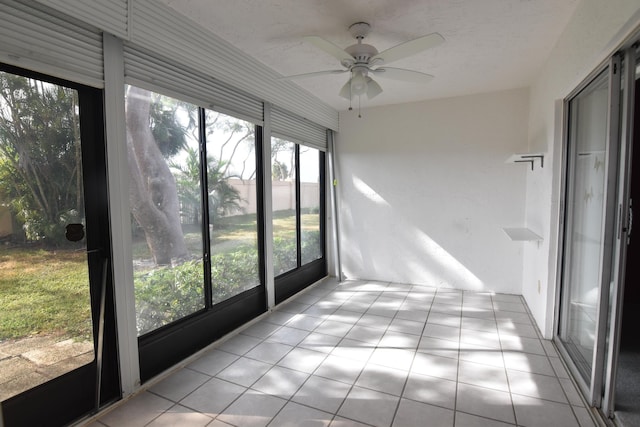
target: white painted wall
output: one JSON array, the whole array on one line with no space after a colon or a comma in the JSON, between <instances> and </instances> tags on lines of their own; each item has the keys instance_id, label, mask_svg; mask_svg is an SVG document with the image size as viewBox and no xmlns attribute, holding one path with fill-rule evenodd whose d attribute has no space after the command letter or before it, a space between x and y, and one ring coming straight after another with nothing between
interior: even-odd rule
<instances>
[{"instance_id":1,"label":"white painted wall","mask_svg":"<svg viewBox=\"0 0 640 427\"><path fill-rule=\"evenodd\" d=\"M545 239L540 245L526 245L524 250L522 292L540 329L547 339L552 337L556 289L557 259L558 250L557 243L559 225L559 201L561 178L562 121L557 113L558 100L563 99L605 59L614 52L616 47L640 24L640 2L636 0L582 0L532 87L530 93L528 145L531 152L545 152L545 168L527 175L526 224Z\"/></svg>"},{"instance_id":2,"label":"white painted wall","mask_svg":"<svg viewBox=\"0 0 640 427\"><path fill-rule=\"evenodd\" d=\"M522 226L524 222L527 165L504 163L510 155L526 151L529 90L518 89L507 91L374 108L363 110L361 120L354 111L340 114L340 130L336 142L342 260L345 277L521 294L523 245L531 244L511 241L501 228Z\"/></svg>"}]
</instances>

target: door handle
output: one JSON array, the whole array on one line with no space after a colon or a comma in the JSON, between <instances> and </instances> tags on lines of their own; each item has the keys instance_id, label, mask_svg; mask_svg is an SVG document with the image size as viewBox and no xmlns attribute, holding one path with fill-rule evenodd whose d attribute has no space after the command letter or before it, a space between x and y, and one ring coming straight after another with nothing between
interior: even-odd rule
<instances>
[{"instance_id":1,"label":"door handle","mask_svg":"<svg viewBox=\"0 0 640 427\"><path fill-rule=\"evenodd\" d=\"M626 235L626 239L627 245L631 242L630 241L633 225L633 216L632 199L630 199L629 204L629 206L627 216L625 223L625 224L622 228L622 232L627 234ZM622 216L622 212L621 215L619 216Z\"/></svg>"}]
</instances>

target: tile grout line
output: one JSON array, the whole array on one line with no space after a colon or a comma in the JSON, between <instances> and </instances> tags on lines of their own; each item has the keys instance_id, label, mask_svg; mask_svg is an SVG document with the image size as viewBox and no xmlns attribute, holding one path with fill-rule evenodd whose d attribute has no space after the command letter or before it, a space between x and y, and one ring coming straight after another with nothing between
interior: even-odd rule
<instances>
[{"instance_id":1,"label":"tile grout line","mask_svg":"<svg viewBox=\"0 0 640 427\"><path fill-rule=\"evenodd\" d=\"M373 350L365 362L363 367L358 376L354 379L352 384L349 386L349 390L345 393L344 397L338 406L338 408L334 414L331 420L331 425L333 422L339 415L338 414L344 405L344 404L358 381L362 372L373 355L377 347L377 343ZM374 303L379 299L382 294L378 296L360 316L357 320L361 320ZM371 424L365 422L340 415L340 417L360 423L369 425ZM347 332L338 342L331 352L339 346L341 342L345 340L349 332ZM347 300L339 307L342 307L349 300ZM386 287L389 287L390 282L388 282ZM352 325L355 326L358 321L357 321ZM378 344L380 341L378 339ZM351 331L352 327L349 331Z\"/></svg>"},{"instance_id":2,"label":"tile grout line","mask_svg":"<svg viewBox=\"0 0 640 427\"><path fill-rule=\"evenodd\" d=\"M267 425L268 427L273 421L289 402L290 402L332 415L331 424L335 420L338 415L339 410L340 410L347 398L347 397L355 385L359 376L354 380L342 401L335 412L332 414L326 411L300 403L293 401L292 400L295 395L307 382L315 373L319 368L322 363L328 358L339 345L343 340L347 339L346 336L356 325L356 323L366 314L366 310L365 312L361 313L357 320L353 323L349 329L340 339L333 347L332 351L326 354L322 362L315 368L313 372L309 374L307 378L296 390L287 400L287 402L272 418ZM341 303L332 313L333 314L327 316L313 331L309 332L310 333L314 332L324 321L329 320L328 318L336 312L348 302L351 298L355 297L355 294ZM333 293L339 287L335 287L330 293L322 297L316 303L320 302L325 297ZM299 348L297 344L294 348ZM317 376L320 378L324 378L325 377ZM369 306L373 305L374 301ZM362 421L352 420L355 421L360 422ZM367 360L372 356L370 355ZM350 418L344 417L342 417L348 419ZM315 303L311 305L312 307ZM303 314L303 312L299 314Z\"/></svg>"},{"instance_id":3,"label":"tile grout line","mask_svg":"<svg viewBox=\"0 0 640 427\"><path fill-rule=\"evenodd\" d=\"M519 425L517 415L513 398L511 382L509 378L505 356L501 336L500 329L498 326L498 319L496 315L496 309L494 297L495 296L491 295L491 303L493 314L494 319L496 323L496 327L498 336L498 340L500 347L501 357L502 355L503 368L509 392L509 400L511 403L511 407L514 419L515 425Z\"/></svg>"},{"instance_id":4,"label":"tile grout line","mask_svg":"<svg viewBox=\"0 0 640 427\"><path fill-rule=\"evenodd\" d=\"M353 390L358 380L362 374L362 372L367 365L373 354L377 348L377 343L371 353L367 358L367 359L364 363L363 367L356 378L354 380L338 408L336 411L333 419L338 416L338 414L344 405L349 395ZM382 292L370 305L369 308L382 296ZM348 332L346 333L338 343L337 346L344 340ZM360 316L359 320L365 315L368 310L367 310ZM384 288L388 288L391 282L387 282L387 286ZM385 334L386 332L391 322L390 322L385 330ZM356 420L352 420L357 422L362 423L362 421ZM406 295L403 301L403 303L406 299ZM343 417L343 418L351 419L347 417ZM391 422L393 424L393 417ZM377 342L379 343L382 338ZM394 416L395 418L395 411ZM397 406L396 409L397 412ZM355 327L355 322L354 325ZM334 349L335 351L335 346ZM364 423L367 424L369 423Z\"/></svg>"},{"instance_id":5,"label":"tile grout line","mask_svg":"<svg viewBox=\"0 0 640 427\"><path fill-rule=\"evenodd\" d=\"M323 359L313 371L314 372L308 374L307 378L300 385L286 400L286 403L272 416L271 420L267 423L267 427L270 426L277 417L284 409L288 404L292 402L296 404L308 407L308 406L292 401L293 398L298 392L309 380L313 375L313 374L323 362L327 359L330 354L325 354ZM312 307L319 302L323 301L327 296L333 294L335 291L341 284L340 282L338 286L334 287L329 293L321 297L314 303L309 306L305 311ZM326 318L321 318L324 320L316 326L312 331L308 331L307 337L316 330L319 326L338 310L338 307ZM287 355L297 348L314 351L303 347L299 347L299 344L305 339L303 339L290 350ZM310 407L312 409L329 414L330 413L316 408ZM273 367L277 366L277 363L287 356L285 355L276 362ZM330 423L332 423L335 418L335 414L333 414ZM296 317L299 314L304 314L304 311L300 313L296 313ZM338 306L341 307L344 303L344 302ZM289 320L284 326L292 320ZM296 372L302 372L301 370ZM298 328L290 327L296 329ZM314 317L314 316L308 315Z\"/></svg>"},{"instance_id":6,"label":"tile grout line","mask_svg":"<svg viewBox=\"0 0 640 427\"><path fill-rule=\"evenodd\" d=\"M456 381L454 402L453 415L453 425L455 426L456 421L457 407L458 394L460 370L460 353L461 349L462 327L462 322L464 302L464 291L461 292L460 315L460 324L458 340L458 349L457 353L458 355L457 359L456 374Z\"/></svg>"},{"instance_id":7,"label":"tile grout line","mask_svg":"<svg viewBox=\"0 0 640 427\"><path fill-rule=\"evenodd\" d=\"M369 362L373 355L373 351L364 363L364 367L363 368L350 386L349 390L346 394L334 415L334 420L337 416L345 401L346 401L348 396L356 385L358 380L362 374L362 372ZM411 368L408 369L407 375L407 379L405 379L405 383L399 397L398 403L396 406L396 410L394 411L394 415L392 419L392 424L399 407L400 402L402 398L402 394L406 385ZM393 317L389 318L392 319L384 330L382 337L388 332L390 331L390 326L394 319L396 319L398 314L399 310L397 310ZM384 297L384 292L383 290L379 296L370 304L369 309L379 298ZM391 396L396 397L395 395L377 390L366 388L368 387L361 387L373 391L391 395ZM400 305L401 307L408 299L409 292L403 299ZM336 346L334 349L335 350L344 339L346 339L347 332ZM374 353L376 348L378 350L378 345L383 338L379 338L378 342L374 347ZM360 319L366 314L368 310L364 310L366 311L361 314ZM387 288L394 282L387 282ZM417 346L414 350L414 358L417 351ZM341 306L347 303L347 299ZM358 422L363 423L362 421L354 420ZM358 322L356 321L353 326ZM342 418L351 419L346 417ZM393 369L390 366L389 369ZM386 317L385 315L381 317ZM433 297L432 302L433 304ZM426 326L426 319L425 324ZM423 329L424 331L424 324ZM412 361L413 364L413 358ZM376 314L371 314L374 315ZM400 319L403 320L405 319Z\"/></svg>"},{"instance_id":8,"label":"tile grout line","mask_svg":"<svg viewBox=\"0 0 640 427\"><path fill-rule=\"evenodd\" d=\"M407 377L404 382L397 405L392 418L391 425L393 425L399 409L400 405L402 401L405 389L410 377L414 362L418 352L418 349L428 322L429 315L431 314L431 309L435 300L437 293L437 287L435 292L431 299L427 313L427 317L425 318L424 322L418 342L415 349L413 351L413 355L411 363L408 370ZM403 302L407 300L408 296L407 296ZM397 312L395 317L397 316Z\"/></svg>"},{"instance_id":9,"label":"tile grout line","mask_svg":"<svg viewBox=\"0 0 640 427\"><path fill-rule=\"evenodd\" d=\"M319 363L313 371L291 396L289 398L285 404L272 418L267 425L267 427L271 425L275 419L288 403L292 402L293 398L300 389L305 385L318 369L323 362L328 358L335 349L344 339L344 335L333 348L329 353L325 354L323 361ZM308 334L314 333L313 332L332 315L342 307L349 299L353 298L353 295L343 302L329 315ZM332 415L331 419L330 424L334 421L340 408L346 399L350 390L345 396L342 403L338 408L335 413L331 414ZM330 414L330 413L317 408L312 407L304 404L293 401L293 403L307 407L312 409ZM322 297L315 303L310 306L312 306L323 300L329 295L333 294L338 287L336 287L328 294ZM345 334L345 336L354 327L357 322L356 320ZM363 312L357 319L361 319L364 314ZM298 344L293 348L298 348Z\"/></svg>"},{"instance_id":10,"label":"tile grout line","mask_svg":"<svg viewBox=\"0 0 640 427\"><path fill-rule=\"evenodd\" d=\"M217 377L218 374L223 371L238 360L243 357L249 352L262 343L270 336L278 330L279 330L285 325L279 325L279 327L271 333L265 338L260 338L261 341L250 347L240 355L223 350L220 350L219 347L212 347L212 349L217 349L224 352L231 354L239 358L232 362L213 376L199 371L188 368L186 364L182 365L180 369L188 369L195 372L205 375L209 377L209 379L184 396L176 402L170 399L155 392L151 391L151 387L147 388L140 392L147 392L153 395L169 401L173 403L168 409L163 411L147 423L144 426L148 425L159 417L166 413L170 409L178 405L182 406L204 415L210 417L210 416L203 413L196 409L180 403L182 401L189 396L199 389L213 378L243 387L245 389L239 396L234 399L219 412L216 416L212 417L210 423L218 419L221 414L232 405L250 389L251 389L251 386L247 387L243 385L239 384ZM237 333L232 338L242 335L252 338L258 338L247 334L243 334L244 330L249 328L245 328ZM258 379L251 384L252 385L261 379L266 373L262 375ZM180 371L181 370L176 370L172 375ZM276 366L275 364L271 364L272 368ZM247 358L251 360L255 360L256 359ZM293 313L294 315L299 313ZM99 420L95 420L99 422ZM219 420L223 422L225 421ZM293 347L296 348L297 346Z\"/></svg>"},{"instance_id":11,"label":"tile grout line","mask_svg":"<svg viewBox=\"0 0 640 427\"><path fill-rule=\"evenodd\" d=\"M268 370L248 386L246 386L229 381L222 378L217 377L218 374L223 371L234 363L241 358L246 358L250 360L255 360L264 363L268 363L266 362L262 361L245 356L247 354L261 344L267 341L270 336L274 334L285 326L286 326L286 322L285 324L281 325L276 329L265 337L261 337L259 342L252 346L244 352L233 362L226 367L221 370L215 375L210 378L215 378L221 381L225 381L231 384L234 384L245 388L245 390L221 410L216 416L212 418L212 422L216 420L229 424L231 424L219 419L219 416L225 413L226 410L230 407L250 390L264 393L257 390L250 388L254 385L264 377L269 371L275 367L277 362L275 363L269 363L271 366ZM288 355L293 349L297 348L297 345L296 345L278 360L278 362ZM246 334L243 334L244 330L235 336L243 335L254 338L258 339L258 337ZM182 400L193 393L203 385L201 385L181 399ZM286 406L286 402L278 412L278 413ZM277 412L272 418L270 422L277 416ZM200 413L202 413L193 408L188 408ZM286 312L295 315L299 313L294 313ZM278 343L274 341L270 341L268 342ZM280 344L288 345L284 343L280 343ZM237 355L233 353L229 354ZM183 405L181 405L187 407L189 406Z\"/></svg>"},{"instance_id":12,"label":"tile grout line","mask_svg":"<svg viewBox=\"0 0 640 427\"><path fill-rule=\"evenodd\" d=\"M360 320L372 309L377 301L385 297L385 290L390 288L393 282L387 282L382 291L377 292L376 298L370 303L368 303L367 309L361 312L357 310L351 313L359 315L349 321L350 326L335 344L331 344L331 350L327 353L315 350L311 348L300 347L300 343L309 335L315 332L321 324L327 320L338 311L342 310L350 312L347 306L352 299L359 295L354 293L344 300L332 300L332 302L336 302L337 306L332 312L321 317L322 321L313 330L301 329L294 326L287 326L293 319L293 317L304 315L304 311L296 313L286 312L281 312L293 315L283 324L270 323L266 318L264 321L272 325L276 325L278 327L264 336L258 337L244 333L244 331L240 331L237 335L241 335L260 340L239 355L218 348L218 350L237 357L234 361L220 370L214 375L210 375L204 372L184 366L181 368L201 374L207 378L204 382L188 393L176 401L168 398L149 389L144 390L150 394L167 400L172 403L169 408L164 410L144 425L148 425L154 422L161 416L170 412L171 410L179 405L193 410L196 412L204 415L211 419L207 425L219 419L219 417L249 391L254 391L260 393L265 393L251 387L264 378L273 368L277 366L283 369L291 369L294 371L303 373L308 376L305 379L288 398L283 398L276 394L266 393L266 395L275 397L285 401L281 408L271 417L268 423L269 426L274 426L273 422L276 418L290 402L324 413L330 416L329 424L334 423L338 417L366 424L362 421L345 416L338 415L339 412L361 377L365 369L369 364L376 350L383 347L380 346L385 335L390 332L396 332L400 334L415 335L412 333L408 333L404 330L391 330L391 325L395 319L406 320L412 320L398 317L401 311L401 307L408 302L413 302L418 301L408 298L411 293L411 289L401 298L392 298L401 301L395 309L392 317L387 318L391 320L384 328L381 336L375 343L370 345L375 349L365 359L357 359L360 361L364 360L363 366L354 380L350 383L349 388L337 409L333 413L302 403L295 402L293 398L317 371L330 355L338 356L334 354L335 350L339 348L341 343L348 339L347 336L355 327ZM237 383L216 377L218 374L223 371L241 358L262 362L270 365L268 369L247 387L240 385L245 390L213 417L205 413L201 412L181 403L186 398L201 388L205 384L214 378L233 384ZM561 389L564 398L567 402L560 402L544 398L522 395L531 398L563 405L568 405L571 409L574 418L578 425L581 425L576 409L569 399L567 392L560 381L560 377L551 363L551 358L547 346L542 345L543 340L542 336L533 319L529 308L520 295L520 302L524 307L528 319L530 323L535 329L537 341L541 344L544 355L544 359L551 368L555 375L550 375L529 371L522 371L518 369L513 370L523 372L527 372L532 375L537 375L556 378L556 382ZM440 293L443 295L447 292L441 292L441 289L429 287L430 302L426 317L423 323L421 331L418 337L417 345L413 347L411 360L406 377L400 391L397 404L395 406L395 410L391 419L391 424L394 422L399 412L400 407L411 373L416 357L419 352L420 342L425 338L424 334L430 319L434 313L441 313L432 311ZM278 365L278 364L294 350L299 348L300 349L318 352L324 355L319 364L309 373ZM522 313L518 310L502 309L496 308L502 300L493 298L496 296L488 294L492 312L492 319L495 323L501 355L509 393L509 399L511 403L515 423L519 426L514 402L511 382L508 373L505 350L502 344L502 335L511 336L510 334L502 332L498 325L498 318L497 311L505 311L509 313ZM462 321L464 317L464 307L465 297L470 297L467 291L457 289L455 293L460 293L461 299L459 305L460 309L458 318L459 323L456 371L456 379L453 415L453 420L454 426L458 412L481 418L488 420L494 420L494 419L464 411L458 411L458 394L460 382L461 356ZM247 356L247 354L260 345L266 342L290 346L290 349L274 362L267 362ZM268 341L270 337L285 326L308 333L303 340L292 346L289 344L276 341ZM336 292L340 291L341 285L346 282L342 282L332 287L329 292L323 295L316 301L312 304L300 304L307 306L304 310L307 310L324 301L331 298ZM524 349L522 351L512 350L506 350L509 352L514 351L525 355L542 356L536 353L525 352ZM435 404L429 403L407 398L412 401L446 409L451 409ZM366 389L390 395L396 397L395 394L370 388L365 386L360 386ZM394 346L393 345L388 348L399 349L405 349L410 347ZM101 419L95 419L96 422L101 425L106 425L99 420ZM523 338L525 338L515 331L513 335ZM575 388L571 375L570 374L569 379ZM393 369L390 366L380 365L386 368ZM230 422L219 420L227 424L232 425ZM555 348L555 344L551 341L552 348ZM317 317L312 314L308 314L309 317ZM364 345L369 343L367 341L363 341ZM505 299L504 303L511 303ZM447 315L449 314L445 311L442 313ZM441 304L451 305L446 302ZM374 291L366 291L367 294ZM370 327L367 325L361 325L364 327ZM523 322L513 322L519 324ZM361 342L357 338L355 341ZM370 315L376 315L374 312Z\"/></svg>"},{"instance_id":13,"label":"tile grout line","mask_svg":"<svg viewBox=\"0 0 640 427\"><path fill-rule=\"evenodd\" d=\"M502 356L503 362L503 366L505 370L505 375L509 389L510 391L510 387L507 373L506 372L506 364L504 360L504 354L500 340L499 329L497 326L497 319L495 315L495 308L493 304L493 298L491 294L487 294L489 301L491 305L492 319L496 327L495 329L498 336L498 342L500 345L500 351ZM512 408L514 411L514 423L512 423L502 420L472 413L464 411L460 411L456 409L456 413L459 412L484 419L498 422L514 426L517 426L517 420L515 416L515 410L512 400ZM473 386L484 388L491 390L498 390L496 389L475 385ZM457 385L460 384L460 380L456 381ZM511 393L509 390L510 400L511 400ZM470 363L478 363L469 361L467 361ZM463 307L464 305L464 299L463 301ZM457 394L456 396L456 402L457 400ZM463 329L461 326L461 331ZM483 365L482 363L479 364Z\"/></svg>"},{"instance_id":14,"label":"tile grout line","mask_svg":"<svg viewBox=\"0 0 640 427\"><path fill-rule=\"evenodd\" d=\"M580 419L579 419L573 404L572 404L570 399L558 376L558 374L551 363L550 357L547 349L543 346L547 361L555 375L555 377L571 410L576 422L578 426L581 426ZM532 323L541 342L544 339L541 332L537 326L534 320L531 312L528 306L521 295L521 299L523 299L523 304L527 313L532 321ZM569 380L583 402L584 400L582 396L577 389L575 381L569 373ZM556 348L555 344L553 339L549 341L558 355L560 355ZM590 412L589 414L590 418L592 418Z\"/></svg>"}]
</instances>

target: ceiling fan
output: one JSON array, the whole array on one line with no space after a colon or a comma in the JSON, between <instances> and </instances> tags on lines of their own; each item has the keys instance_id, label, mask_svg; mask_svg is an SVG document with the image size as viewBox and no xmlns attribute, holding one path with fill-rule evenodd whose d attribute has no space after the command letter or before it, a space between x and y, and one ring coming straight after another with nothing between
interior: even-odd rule
<instances>
[{"instance_id":1,"label":"ceiling fan","mask_svg":"<svg viewBox=\"0 0 640 427\"><path fill-rule=\"evenodd\" d=\"M348 27L351 34L358 42L344 49L318 36L306 36L304 40L338 59L343 69L328 70L295 75L283 77L283 79L297 79L332 74L350 73L350 78L340 91L338 95L351 101L355 95L359 97L366 95L369 100L383 92L381 86L372 79L371 75L414 83L425 83L433 79L432 75L407 69L387 67L386 65L393 62L413 55L438 45L445 41L439 33L432 33L400 44L380 52L373 46L361 42L369 33L371 26L365 22L357 22Z\"/></svg>"}]
</instances>

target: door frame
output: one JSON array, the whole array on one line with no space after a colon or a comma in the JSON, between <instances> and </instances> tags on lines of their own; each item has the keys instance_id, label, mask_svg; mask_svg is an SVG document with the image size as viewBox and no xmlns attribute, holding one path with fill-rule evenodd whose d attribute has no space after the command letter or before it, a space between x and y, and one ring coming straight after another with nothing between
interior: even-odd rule
<instances>
[{"instance_id":1,"label":"door frame","mask_svg":"<svg viewBox=\"0 0 640 427\"><path fill-rule=\"evenodd\" d=\"M634 129L634 121L635 97L640 95L635 91L636 71L640 54L640 31L636 30L632 35L619 45L619 49L597 68L577 87L564 99L561 171L560 213L557 260L559 267L556 274L556 303L554 309L554 332L553 339L579 387L592 406L597 408L604 417L613 419L615 408L615 392L621 337L628 235L631 224L630 213L630 197L633 160L633 137L640 129ZM608 175L615 192L614 207L609 219L614 223L611 246L603 252L603 260L610 262L610 280L601 282L601 286L608 283L608 292L600 292L596 344L591 384L587 385L577 371L576 367L558 337L559 326L561 321L560 314L563 250L565 242L567 188L568 136L568 101L583 89L606 67L617 63L619 76L614 82L617 86L616 91L610 90L610 95L615 93L618 97L610 96L609 107L609 141L617 144L618 155L609 157L607 164L617 167L617 175Z\"/></svg>"},{"instance_id":2,"label":"door frame","mask_svg":"<svg viewBox=\"0 0 640 427\"><path fill-rule=\"evenodd\" d=\"M559 229L558 250L558 285L556 289L556 301L553 339L582 392L587 398L591 406L600 407L602 398L603 371L605 362L604 351L606 340L608 320L609 292L603 292L606 284L610 284L613 265L611 255L615 237L614 229L616 222L615 208L617 201L617 170L620 146L618 127L610 124L619 122L620 65L621 59L618 55L613 55L585 78L582 83L564 99L563 156L563 175L561 195L561 221ZM569 202L573 196L573 188L569 179L574 168L570 150L572 146L569 141L570 113L569 103L607 69L609 73L607 127L605 185L605 199L603 208L602 241L600 252L601 266L599 272L598 304L596 313L595 340L589 385L583 378L559 337L562 316L563 286L566 274L564 261L570 258L566 255L571 251L567 248L566 231L573 227L569 215Z\"/></svg>"},{"instance_id":3,"label":"door frame","mask_svg":"<svg viewBox=\"0 0 640 427\"><path fill-rule=\"evenodd\" d=\"M606 417L613 418L615 409L615 395L618 361L621 339L622 322L627 254L627 247L631 225L631 202L630 204L632 178L635 98L638 94L635 93L636 82L637 50L640 39L626 45L624 49L624 64L623 68L624 78L623 99L620 126L621 132L620 136L621 144L618 209L617 243L614 249L613 262L616 267L612 283L611 296L611 312L609 328L609 343L607 347L607 363L604 375L604 393L602 411Z\"/></svg>"}]
</instances>

